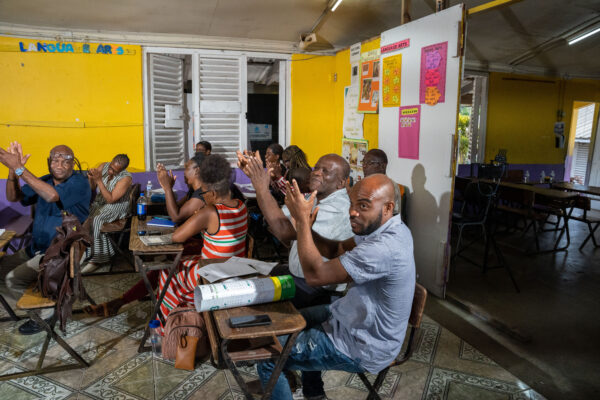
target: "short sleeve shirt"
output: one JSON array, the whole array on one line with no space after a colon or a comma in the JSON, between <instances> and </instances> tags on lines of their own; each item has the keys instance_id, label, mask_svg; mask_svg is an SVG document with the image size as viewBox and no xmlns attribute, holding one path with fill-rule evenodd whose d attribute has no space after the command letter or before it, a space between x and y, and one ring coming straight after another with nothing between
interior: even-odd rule
<instances>
[{"instance_id":1,"label":"short sleeve shirt","mask_svg":"<svg viewBox=\"0 0 600 400\"><path fill-rule=\"evenodd\" d=\"M91 196L91 191L88 180L82 175L78 173L73 173L67 180L55 186L52 175L45 175L39 179L53 186L58 193L60 198L58 202L47 202L40 196L28 185L24 185L21 189L24 196L20 203L25 206L36 204L35 216L33 224L33 239L29 249L30 257L37 252L45 252L56 234L56 228L62 224L62 219L61 210L67 211L78 217L79 220L82 224L88 216Z\"/></svg>"},{"instance_id":2,"label":"short sleeve shirt","mask_svg":"<svg viewBox=\"0 0 600 400\"><path fill-rule=\"evenodd\" d=\"M350 223L349 216L349 211L350 201L345 188L336 191L320 201L316 204L319 208L316 221L311 228L321 236L327 239L339 241L344 241L354 236ZM289 255L289 267L291 274L297 277L304 278L303 272L298 254L297 241L293 240ZM286 217L291 218L290 213L287 206L283 206L282 210Z\"/></svg>"},{"instance_id":3,"label":"short sleeve shirt","mask_svg":"<svg viewBox=\"0 0 600 400\"><path fill-rule=\"evenodd\" d=\"M371 373L377 373L390 364L398 354L403 343L413 300L415 284L415 266L411 233L399 216L394 216L374 232L365 236L355 236L356 247L338 258L342 265L353 280L346 295L330 305L332 317L322 325L336 348L345 355L359 361L361 366Z\"/></svg>"}]
</instances>

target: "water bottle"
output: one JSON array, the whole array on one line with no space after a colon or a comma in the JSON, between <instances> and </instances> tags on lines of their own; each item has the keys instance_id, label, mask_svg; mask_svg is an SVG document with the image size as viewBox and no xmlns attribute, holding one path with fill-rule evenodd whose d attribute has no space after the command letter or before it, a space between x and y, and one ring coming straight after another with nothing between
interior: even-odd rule
<instances>
[{"instance_id":1,"label":"water bottle","mask_svg":"<svg viewBox=\"0 0 600 400\"><path fill-rule=\"evenodd\" d=\"M148 183L147 181L146 192L150 197L152 188L152 183L149 179Z\"/></svg>"},{"instance_id":2,"label":"water bottle","mask_svg":"<svg viewBox=\"0 0 600 400\"><path fill-rule=\"evenodd\" d=\"M555 180L555 171L553 170L551 170L550 177L550 183L553 183Z\"/></svg>"},{"instance_id":3,"label":"water bottle","mask_svg":"<svg viewBox=\"0 0 600 400\"><path fill-rule=\"evenodd\" d=\"M139 198L137 202L137 210L138 220L140 221L144 221L146 220L147 212L147 198L145 197L143 192L141 192Z\"/></svg>"},{"instance_id":4,"label":"water bottle","mask_svg":"<svg viewBox=\"0 0 600 400\"><path fill-rule=\"evenodd\" d=\"M542 171L540 175L540 183L544 183L545 179L545 171Z\"/></svg>"},{"instance_id":5,"label":"water bottle","mask_svg":"<svg viewBox=\"0 0 600 400\"><path fill-rule=\"evenodd\" d=\"M153 320L149 322L150 334L150 340L154 356L162 357L162 351L161 346L162 342L162 338L158 330L160 326L159 320Z\"/></svg>"},{"instance_id":6,"label":"water bottle","mask_svg":"<svg viewBox=\"0 0 600 400\"><path fill-rule=\"evenodd\" d=\"M529 170L526 170L524 174L523 181L524 183L528 183L530 178L530 175Z\"/></svg>"}]
</instances>

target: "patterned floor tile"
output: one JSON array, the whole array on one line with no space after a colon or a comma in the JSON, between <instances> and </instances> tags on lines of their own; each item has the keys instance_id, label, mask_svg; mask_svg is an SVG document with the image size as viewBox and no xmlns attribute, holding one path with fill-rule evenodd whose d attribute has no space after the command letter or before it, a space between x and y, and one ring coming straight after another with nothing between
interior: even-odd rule
<instances>
[{"instance_id":1,"label":"patterned floor tile","mask_svg":"<svg viewBox=\"0 0 600 400\"><path fill-rule=\"evenodd\" d=\"M474 375L452 370L434 367L430 372L425 393L424 392L423 400L436 399L452 400L457 399L514 399L514 396L523 391L523 388L516 384L500 380Z\"/></svg>"},{"instance_id":2,"label":"patterned floor tile","mask_svg":"<svg viewBox=\"0 0 600 400\"><path fill-rule=\"evenodd\" d=\"M461 351L462 340L446 329L442 329L433 364L437 367L464 372L468 374L497 379L510 382L517 384L522 385L521 390L528 389L528 387L520 382L515 376L494 363L484 363L479 360L468 359L460 357Z\"/></svg>"},{"instance_id":3,"label":"patterned floor tile","mask_svg":"<svg viewBox=\"0 0 600 400\"><path fill-rule=\"evenodd\" d=\"M441 332L441 327L436 323L423 321L420 328L421 336L419 342L418 342L414 352L411 357L411 360L427 363L429 364L433 362L438 342Z\"/></svg>"},{"instance_id":4,"label":"patterned floor tile","mask_svg":"<svg viewBox=\"0 0 600 400\"><path fill-rule=\"evenodd\" d=\"M117 315L113 317L107 318L99 322L97 326L112 332L123 335L124 334L134 340L141 340L145 327L150 315L151 302L147 302L137 303L137 302L126 308Z\"/></svg>"},{"instance_id":5,"label":"patterned floor tile","mask_svg":"<svg viewBox=\"0 0 600 400\"><path fill-rule=\"evenodd\" d=\"M460 348L459 357L464 360L479 362L490 365L497 366L495 362L480 352L465 341L461 340L461 344Z\"/></svg>"},{"instance_id":6,"label":"patterned floor tile","mask_svg":"<svg viewBox=\"0 0 600 400\"><path fill-rule=\"evenodd\" d=\"M192 393L189 395L188 400L216 400L222 397L227 396L230 392L230 388L224 370L219 370L206 380L203 385L198 388Z\"/></svg>"},{"instance_id":7,"label":"patterned floor tile","mask_svg":"<svg viewBox=\"0 0 600 400\"><path fill-rule=\"evenodd\" d=\"M402 373L390 370L386 375L384 380L378 392L379 394L387 397L392 396L395 392L398 384L402 375ZM363 383L358 374L351 374L348 378L345 386L351 388L368 393L368 389ZM366 376L370 383L373 384L375 380L377 375L369 374L367 372Z\"/></svg>"},{"instance_id":8,"label":"patterned floor tile","mask_svg":"<svg viewBox=\"0 0 600 400\"><path fill-rule=\"evenodd\" d=\"M2 399L27 399L29 398L53 400L62 400L67 398L72 395L75 391L65 386L51 380L43 376L31 376L22 378L14 379L8 382L4 382L0 383L0 391ZM11 368L4 373L14 373L24 371L20 368Z\"/></svg>"}]
</instances>

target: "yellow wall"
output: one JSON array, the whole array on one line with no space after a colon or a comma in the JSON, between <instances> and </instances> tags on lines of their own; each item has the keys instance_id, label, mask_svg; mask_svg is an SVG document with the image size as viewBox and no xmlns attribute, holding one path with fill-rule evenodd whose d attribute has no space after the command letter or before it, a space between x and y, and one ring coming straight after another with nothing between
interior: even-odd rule
<instances>
[{"instance_id":1,"label":"yellow wall","mask_svg":"<svg viewBox=\"0 0 600 400\"><path fill-rule=\"evenodd\" d=\"M350 85L350 73L349 50L344 50L333 56L315 56L303 54L297 54L292 56L291 83L292 117L291 136L291 144L297 145L305 151L311 165L315 163L321 155L329 153L341 154L341 148L344 102L344 88ZM378 114L366 114L363 123L364 138L369 141L369 148L376 148L378 144ZM361 51L364 52L378 48L381 40L375 39L362 45ZM334 81L334 74L337 74L337 81Z\"/></svg>"},{"instance_id":2,"label":"yellow wall","mask_svg":"<svg viewBox=\"0 0 600 400\"><path fill-rule=\"evenodd\" d=\"M50 149L57 144L66 144L72 148L84 167L109 160L118 153L127 153L131 159L130 170L144 170L142 75L142 58L140 46L112 45L113 53L120 46L125 54L96 54L98 44L90 44L90 54L82 53L82 43L71 43L74 53L22 52L18 44L23 41L25 49L36 40L0 37L0 147L5 148L10 141L19 141L23 146L24 152L33 154L26 166L36 175L47 173L46 159ZM6 178L7 170L0 164L0 178ZM57 43L49 41L39 41L47 43Z\"/></svg>"},{"instance_id":3,"label":"yellow wall","mask_svg":"<svg viewBox=\"0 0 600 400\"><path fill-rule=\"evenodd\" d=\"M492 160L500 149L507 149L508 162L515 164L560 164L564 162L568 147L561 149L555 147L554 124L557 120L557 111L560 107L564 112L566 144L569 143L573 105L575 101L600 101L600 81L577 79L563 80L556 78L516 75L490 72L485 160ZM564 95L560 96L562 84Z\"/></svg>"}]
</instances>

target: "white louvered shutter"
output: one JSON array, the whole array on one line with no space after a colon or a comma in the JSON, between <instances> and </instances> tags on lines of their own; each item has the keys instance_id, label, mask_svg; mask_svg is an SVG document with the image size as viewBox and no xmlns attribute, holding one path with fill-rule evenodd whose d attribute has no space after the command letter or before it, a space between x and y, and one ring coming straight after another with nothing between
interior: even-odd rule
<instances>
[{"instance_id":1,"label":"white louvered shutter","mask_svg":"<svg viewBox=\"0 0 600 400\"><path fill-rule=\"evenodd\" d=\"M183 110L184 85L183 78L183 59L162 55L150 54L149 65L150 97L150 131L151 169L154 169L157 163L162 163L167 168L181 168L185 162L186 144L186 135L184 126L183 115L167 120L167 107L172 114L178 110Z\"/></svg>"},{"instance_id":2,"label":"white louvered shutter","mask_svg":"<svg viewBox=\"0 0 600 400\"><path fill-rule=\"evenodd\" d=\"M212 154L220 154L227 158L233 165L237 163L236 150L247 148L246 115L247 101L246 56L214 57L200 55L198 59L199 89L199 99L198 132L197 138L201 141L209 141L212 145Z\"/></svg>"}]
</instances>

